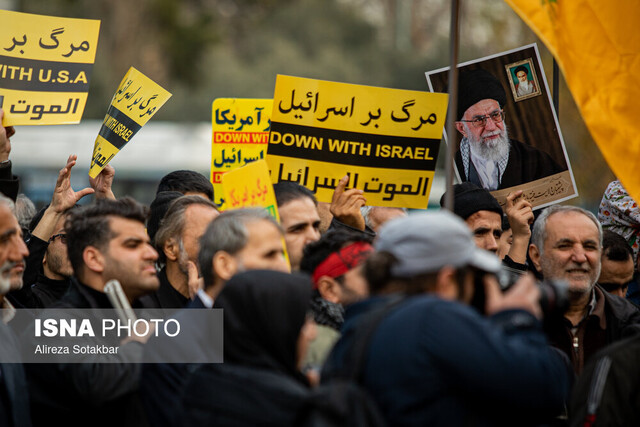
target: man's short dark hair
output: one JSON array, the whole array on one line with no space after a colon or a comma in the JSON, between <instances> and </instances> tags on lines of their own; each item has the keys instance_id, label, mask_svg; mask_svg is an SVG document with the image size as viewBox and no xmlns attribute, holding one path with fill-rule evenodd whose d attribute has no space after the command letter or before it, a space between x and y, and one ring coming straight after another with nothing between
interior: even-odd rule
<instances>
[{"instance_id":1,"label":"man's short dark hair","mask_svg":"<svg viewBox=\"0 0 640 427\"><path fill-rule=\"evenodd\" d=\"M281 181L273 185L277 203L278 206L282 206L287 203L304 197L307 197L313 201L314 205L318 204L317 200L313 192L305 187L294 181Z\"/></svg>"},{"instance_id":2,"label":"man's short dark hair","mask_svg":"<svg viewBox=\"0 0 640 427\"><path fill-rule=\"evenodd\" d=\"M68 257L77 277L83 264L83 253L86 247L92 246L103 250L114 235L109 223L110 217L119 217L140 222L144 225L149 209L128 196L117 200L99 199L94 203L70 211L65 223L65 230L67 238Z\"/></svg>"},{"instance_id":3,"label":"man's short dark hair","mask_svg":"<svg viewBox=\"0 0 640 427\"><path fill-rule=\"evenodd\" d=\"M603 230L603 254L608 259L612 261L625 261L629 259L633 259L633 251L625 238L610 230Z\"/></svg>"},{"instance_id":4,"label":"man's short dark hair","mask_svg":"<svg viewBox=\"0 0 640 427\"><path fill-rule=\"evenodd\" d=\"M157 189L156 194L165 191L177 191L184 194L190 192L206 194L209 200L213 200L214 195L212 183L203 175L197 172L189 170L177 170L166 175L161 179Z\"/></svg>"},{"instance_id":5,"label":"man's short dark hair","mask_svg":"<svg viewBox=\"0 0 640 427\"><path fill-rule=\"evenodd\" d=\"M328 230L320 239L305 246L300 266L300 270L308 273L312 275L316 268L333 253L338 251L349 244L357 242L363 242L371 244L373 239L366 234L348 230Z\"/></svg>"}]
</instances>

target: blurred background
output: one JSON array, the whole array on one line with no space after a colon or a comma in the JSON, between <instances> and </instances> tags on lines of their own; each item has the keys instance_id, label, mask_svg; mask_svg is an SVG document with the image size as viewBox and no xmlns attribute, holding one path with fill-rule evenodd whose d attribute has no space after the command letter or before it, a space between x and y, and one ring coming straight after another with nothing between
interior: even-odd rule
<instances>
[{"instance_id":1,"label":"blurred background","mask_svg":"<svg viewBox=\"0 0 640 427\"><path fill-rule=\"evenodd\" d=\"M116 169L114 192L118 196L130 195L145 203L153 201L158 180L165 174L175 169L194 169L209 177L211 157L211 103L217 97L272 98L277 73L357 84L428 91L424 72L449 65L450 2L446 0L0 0L0 9L40 14L101 20L98 50L91 78L88 102L81 125L19 127L12 140L14 171L22 180L21 190L39 206L49 201L57 175L71 153L78 154L78 165L72 176L72 185L77 189L88 185L88 169L94 141L111 98L126 71L133 65L174 95L111 163ZM552 86L552 57L543 44L502 0L461 1L459 63L537 42L548 82ZM561 76L559 120L580 196L567 202L596 211L606 185L615 178L588 132ZM444 145L443 141L429 207L436 207L444 186Z\"/></svg>"}]
</instances>

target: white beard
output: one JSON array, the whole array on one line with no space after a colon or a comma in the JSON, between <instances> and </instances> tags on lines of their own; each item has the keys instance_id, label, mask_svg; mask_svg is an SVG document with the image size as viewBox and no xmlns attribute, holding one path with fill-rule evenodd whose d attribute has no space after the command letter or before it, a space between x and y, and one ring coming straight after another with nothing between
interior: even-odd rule
<instances>
[{"instance_id":1,"label":"white beard","mask_svg":"<svg viewBox=\"0 0 640 427\"><path fill-rule=\"evenodd\" d=\"M495 162L497 162L507 155L510 147L508 133L506 125L504 125L504 129L501 131L497 129L486 136L491 136L495 134L500 136L494 140L484 141L483 137L476 138L470 131L469 127L464 123L470 148L474 156Z\"/></svg>"},{"instance_id":2,"label":"white beard","mask_svg":"<svg viewBox=\"0 0 640 427\"><path fill-rule=\"evenodd\" d=\"M529 94L532 90L533 89L531 84L529 80L525 82L520 82L518 86L517 94L521 96L524 95Z\"/></svg>"},{"instance_id":3,"label":"white beard","mask_svg":"<svg viewBox=\"0 0 640 427\"><path fill-rule=\"evenodd\" d=\"M11 289L11 282L9 276L9 270L14 267L16 263L10 261L6 261L0 268L0 295L6 295Z\"/></svg>"}]
</instances>

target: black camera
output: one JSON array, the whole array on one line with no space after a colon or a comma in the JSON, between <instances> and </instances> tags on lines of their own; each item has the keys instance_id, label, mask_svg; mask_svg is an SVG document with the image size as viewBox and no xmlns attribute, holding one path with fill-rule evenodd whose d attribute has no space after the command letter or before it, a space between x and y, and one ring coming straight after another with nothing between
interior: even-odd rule
<instances>
[{"instance_id":1,"label":"black camera","mask_svg":"<svg viewBox=\"0 0 640 427\"><path fill-rule=\"evenodd\" d=\"M541 293L539 303L544 316L546 318L564 315L569 306L569 286L567 282L563 280L555 280L544 280L538 283ZM496 275L502 291L505 292L512 287L525 272L507 267L504 265ZM474 295L471 304L482 313L485 313L486 302L484 286L484 274L475 274Z\"/></svg>"}]
</instances>

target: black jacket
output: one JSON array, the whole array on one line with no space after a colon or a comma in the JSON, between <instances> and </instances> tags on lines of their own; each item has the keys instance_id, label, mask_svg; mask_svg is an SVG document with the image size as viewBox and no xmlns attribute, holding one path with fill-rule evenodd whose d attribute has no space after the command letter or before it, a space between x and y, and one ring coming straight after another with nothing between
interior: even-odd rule
<instances>
[{"instance_id":1,"label":"black jacket","mask_svg":"<svg viewBox=\"0 0 640 427\"><path fill-rule=\"evenodd\" d=\"M604 349L594 356L578 380L573 390L569 415L571 426L579 427L588 426L640 426L640 389L638 380L640 376L640 335L636 335L620 341Z\"/></svg>"},{"instance_id":2,"label":"black jacket","mask_svg":"<svg viewBox=\"0 0 640 427\"><path fill-rule=\"evenodd\" d=\"M29 410L29 401L26 381L22 363L0 363L0 425L27 427L31 425ZM11 329L0 320L0 360L19 360L19 345Z\"/></svg>"},{"instance_id":3,"label":"black jacket","mask_svg":"<svg viewBox=\"0 0 640 427\"><path fill-rule=\"evenodd\" d=\"M138 299L137 304L144 308L178 309L183 308L188 304L190 300L184 296L173 287L169 281L166 272L166 267L165 267L157 273L160 284L159 289L153 293L142 297Z\"/></svg>"},{"instance_id":4,"label":"black jacket","mask_svg":"<svg viewBox=\"0 0 640 427\"><path fill-rule=\"evenodd\" d=\"M582 344L584 351L584 360L585 366L593 355L603 348L619 340L635 334L640 333L640 311L637 306L623 298L618 297L602 290L597 284L594 289L598 298L604 298L604 309L607 328L603 331L596 316L588 316L583 322L587 322L585 335ZM573 344L567 318L557 318L553 320L545 322L545 331L551 344L561 350L575 363L572 348Z\"/></svg>"},{"instance_id":5,"label":"black jacket","mask_svg":"<svg viewBox=\"0 0 640 427\"><path fill-rule=\"evenodd\" d=\"M0 166L0 192L15 202L17 198L19 190L19 178L12 174L12 165L10 159L8 162Z\"/></svg>"},{"instance_id":6,"label":"black jacket","mask_svg":"<svg viewBox=\"0 0 640 427\"><path fill-rule=\"evenodd\" d=\"M25 365L32 402L32 418L35 426L49 426L53 425L76 426L84 425L101 426L146 426L146 420L137 394L140 375L140 364L134 362L142 360L143 345L137 342L131 342L120 347L117 355L113 355L123 363L67 363L29 364ZM72 278L71 288L55 308L112 308L107 295L88 287Z\"/></svg>"},{"instance_id":7,"label":"black jacket","mask_svg":"<svg viewBox=\"0 0 640 427\"><path fill-rule=\"evenodd\" d=\"M226 363L220 364L204 365L191 376L184 393L182 400L183 411L180 417L180 424L186 426L214 426L218 427L241 426L286 427L299 425L297 419L305 404L309 389L299 382L282 373L251 367Z\"/></svg>"},{"instance_id":8,"label":"black jacket","mask_svg":"<svg viewBox=\"0 0 640 427\"><path fill-rule=\"evenodd\" d=\"M27 242L27 246L29 253L26 259L26 264L23 276L23 285L21 289L9 293L7 297L12 304L18 308L43 308L50 307L60 300L69 288L71 281L70 279L56 280L47 278L43 272L42 262L48 246L48 242L42 240L32 235Z\"/></svg>"}]
</instances>

